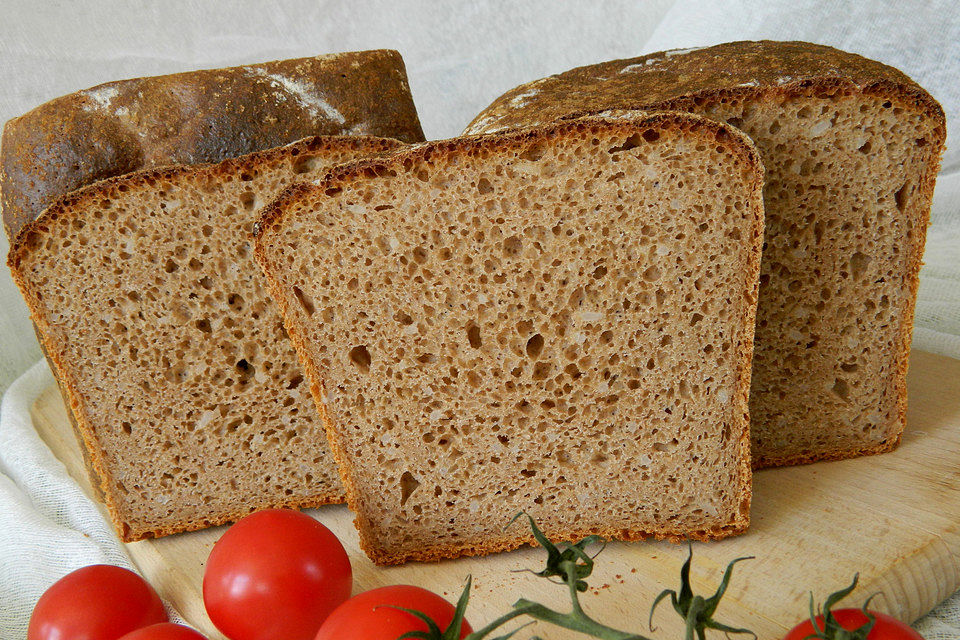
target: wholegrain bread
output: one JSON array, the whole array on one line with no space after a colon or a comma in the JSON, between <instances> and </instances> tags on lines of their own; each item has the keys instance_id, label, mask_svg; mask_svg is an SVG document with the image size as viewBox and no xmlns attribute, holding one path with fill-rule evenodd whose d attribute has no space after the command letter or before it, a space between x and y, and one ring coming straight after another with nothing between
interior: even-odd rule
<instances>
[{"instance_id":1,"label":"wholegrain bread","mask_svg":"<svg viewBox=\"0 0 960 640\"><path fill-rule=\"evenodd\" d=\"M759 468L889 451L898 444L905 422L907 364L918 281L933 188L945 139L944 115L937 101L904 74L886 65L828 47L804 42L737 42L695 50L671 51L584 67L517 87L496 100L467 127L467 133L491 132L611 109L669 109L693 112L741 128L758 145L766 168L765 204L766 226L750 407L754 464Z\"/></svg>"},{"instance_id":2,"label":"wholegrain bread","mask_svg":"<svg viewBox=\"0 0 960 640\"><path fill-rule=\"evenodd\" d=\"M635 115L631 118L579 120L502 135L471 137L418 145L388 157L336 168L318 184L294 186L269 207L260 222L255 252L306 371L342 476L364 550L378 564L488 553L533 541L525 527L504 528L518 510L529 512L552 539L575 539L592 533L614 538L720 538L746 529L751 495L747 403L762 230L762 168L752 143L733 128L684 114Z\"/></svg>"},{"instance_id":3,"label":"wholegrain bread","mask_svg":"<svg viewBox=\"0 0 960 640\"><path fill-rule=\"evenodd\" d=\"M373 50L329 55L110 82L50 101L5 124L0 151L0 204L5 228L10 239L60 196L96 181L134 171L174 164L216 163L226 159L280 146L314 135L369 135L416 143L424 138L408 86L403 60L395 50Z\"/></svg>"},{"instance_id":4,"label":"wholegrain bread","mask_svg":"<svg viewBox=\"0 0 960 640\"><path fill-rule=\"evenodd\" d=\"M303 507L343 501L343 490L295 354L251 254L252 230L260 208L295 180L319 177L330 165L390 150L401 143L372 137L318 137L216 164L147 170L95 183L59 200L20 232L7 261L28 305L46 351L69 402L79 434L117 530L125 542L228 522L257 509L282 506Z\"/></svg>"}]
</instances>

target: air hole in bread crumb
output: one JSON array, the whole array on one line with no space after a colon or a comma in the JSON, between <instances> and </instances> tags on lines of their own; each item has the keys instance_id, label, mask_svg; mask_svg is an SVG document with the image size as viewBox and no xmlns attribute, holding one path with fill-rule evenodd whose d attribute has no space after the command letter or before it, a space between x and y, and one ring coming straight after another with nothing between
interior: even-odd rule
<instances>
[{"instance_id":1,"label":"air hole in bread crumb","mask_svg":"<svg viewBox=\"0 0 960 640\"><path fill-rule=\"evenodd\" d=\"M255 376L255 367L249 363L246 359L239 360L235 366L238 372L238 384L245 385Z\"/></svg>"},{"instance_id":2,"label":"air hole in bread crumb","mask_svg":"<svg viewBox=\"0 0 960 640\"><path fill-rule=\"evenodd\" d=\"M864 274L872 258L861 252L855 252L850 259L850 267L851 275L855 280L859 280Z\"/></svg>"},{"instance_id":3,"label":"air hole in bread crumb","mask_svg":"<svg viewBox=\"0 0 960 640\"><path fill-rule=\"evenodd\" d=\"M351 349L349 353L349 360L355 365L364 373L368 372L372 360L369 351L365 345L360 345Z\"/></svg>"},{"instance_id":4,"label":"air hole in bread crumb","mask_svg":"<svg viewBox=\"0 0 960 640\"><path fill-rule=\"evenodd\" d=\"M470 346L475 349L479 349L482 344L481 338L480 331L479 327L475 324L470 324L467 329L467 335Z\"/></svg>"},{"instance_id":5,"label":"air hole in bread crumb","mask_svg":"<svg viewBox=\"0 0 960 640\"><path fill-rule=\"evenodd\" d=\"M551 370L551 364L547 362L539 362L535 364L534 369L532 375L532 379L537 380L542 380L548 378Z\"/></svg>"},{"instance_id":6,"label":"air hole in bread crumb","mask_svg":"<svg viewBox=\"0 0 960 640\"><path fill-rule=\"evenodd\" d=\"M904 211L906 204L909 182L906 182L896 191L895 196L894 195L897 208L900 212Z\"/></svg>"},{"instance_id":7,"label":"air hole in bread crumb","mask_svg":"<svg viewBox=\"0 0 960 640\"><path fill-rule=\"evenodd\" d=\"M302 383L303 379L303 375L297 375L292 378L287 386L287 389L295 389Z\"/></svg>"},{"instance_id":8,"label":"air hole in bread crumb","mask_svg":"<svg viewBox=\"0 0 960 640\"><path fill-rule=\"evenodd\" d=\"M529 338L525 347L528 357L534 359L538 358L542 351L544 344L544 340L541 334L538 333Z\"/></svg>"},{"instance_id":9,"label":"air hole in bread crumb","mask_svg":"<svg viewBox=\"0 0 960 640\"><path fill-rule=\"evenodd\" d=\"M641 140L645 138L647 134L650 130L643 133L641 138L641 134L634 134L630 136L620 145L609 148L608 153L612 154L636 148L642 144ZM651 142L659 138L659 133L653 132L656 136Z\"/></svg>"},{"instance_id":10,"label":"air hole in bread crumb","mask_svg":"<svg viewBox=\"0 0 960 640\"><path fill-rule=\"evenodd\" d=\"M544 154L545 148L543 144L538 143L529 147L518 155L521 159L534 162L540 160Z\"/></svg>"},{"instance_id":11,"label":"air hole in bread crumb","mask_svg":"<svg viewBox=\"0 0 960 640\"><path fill-rule=\"evenodd\" d=\"M420 483L409 471L405 471L400 478L401 500L401 506L404 506L412 493L419 487Z\"/></svg>"},{"instance_id":12,"label":"air hole in bread crumb","mask_svg":"<svg viewBox=\"0 0 960 640\"><path fill-rule=\"evenodd\" d=\"M293 172L296 174L302 174L311 172L315 168L318 163L318 159L316 156L310 157L306 157L298 158L293 164Z\"/></svg>"},{"instance_id":13,"label":"air hole in bread crumb","mask_svg":"<svg viewBox=\"0 0 960 640\"><path fill-rule=\"evenodd\" d=\"M167 273L174 273L179 269L179 265L172 259L168 259L164 267L164 271Z\"/></svg>"},{"instance_id":14,"label":"air hole in bread crumb","mask_svg":"<svg viewBox=\"0 0 960 640\"><path fill-rule=\"evenodd\" d=\"M849 401L849 385L843 378L837 378L831 390L835 394L844 401Z\"/></svg>"},{"instance_id":15,"label":"air hole in bread crumb","mask_svg":"<svg viewBox=\"0 0 960 640\"><path fill-rule=\"evenodd\" d=\"M674 438L669 441L664 443L662 442L656 442L652 445L654 450L660 452L670 452L674 450L677 446L679 444L678 439Z\"/></svg>"},{"instance_id":16,"label":"air hole in bread crumb","mask_svg":"<svg viewBox=\"0 0 960 640\"><path fill-rule=\"evenodd\" d=\"M241 193L239 197L240 202L243 207L248 210L253 210L256 205L256 194L252 191L246 191Z\"/></svg>"},{"instance_id":17,"label":"air hole in bread crumb","mask_svg":"<svg viewBox=\"0 0 960 640\"><path fill-rule=\"evenodd\" d=\"M294 295L298 302L308 315L312 316L315 312L315 307L312 301L303 292L299 287L295 286L294 285L293 290Z\"/></svg>"},{"instance_id":18,"label":"air hole in bread crumb","mask_svg":"<svg viewBox=\"0 0 960 640\"><path fill-rule=\"evenodd\" d=\"M517 236L514 235L507 238L503 241L503 254L508 257L517 256L521 253L523 244L521 239Z\"/></svg>"},{"instance_id":19,"label":"air hole in bread crumb","mask_svg":"<svg viewBox=\"0 0 960 640\"><path fill-rule=\"evenodd\" d=\"M479 193L484 195L493 192L493 188L490 182L487 178L480 178L477 183L477 189Z\"/></svg>"}]
</instances>

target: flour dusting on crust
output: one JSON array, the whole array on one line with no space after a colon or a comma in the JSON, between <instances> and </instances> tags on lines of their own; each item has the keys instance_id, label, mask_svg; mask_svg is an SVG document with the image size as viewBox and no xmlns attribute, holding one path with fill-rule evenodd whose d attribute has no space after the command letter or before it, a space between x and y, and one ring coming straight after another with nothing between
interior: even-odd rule
<instances>
[{"instance_id":1,"label":"flour dusting on crust","mask_svg":"<svg viewBox=\"0 0 960 640\"><path fill-rule=\"evenodd\" d=\"M341 125L345 124L346 120L339 110L332 106L318 90L308 83L301 80L296 80L281 74L272 74L259 67L248 67L248 72L265 79L284 91L281 95L291 97L305 108L315 117L322 117Z\"/></svg>"}]
</instances>

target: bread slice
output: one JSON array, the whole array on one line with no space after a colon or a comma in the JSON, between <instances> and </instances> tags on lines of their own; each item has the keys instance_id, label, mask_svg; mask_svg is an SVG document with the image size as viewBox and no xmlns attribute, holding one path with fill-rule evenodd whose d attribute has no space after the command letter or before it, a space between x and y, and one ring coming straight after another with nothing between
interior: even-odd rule
<instances>
[{"instance_id":1,"label":"bread slice","mask_svg":"<svg viewBox=\"0 0 960 640\"><path fill-rule=\"evenodd\" d=\"M67 397L115 526L125 542L228 522L257 509L280 506L303 507L343 501L343 490L294 352L252 257L252 229L261 206L294 181L319 176L331 165L395 148L399 142L367 137L321 137L211 165L148 170L93 184L58 201L22 230L7 259Z\"/></svg>"},{"instance_id":2,"label":"bread slice","mask_svg":"<svg viewBox=\"0 0 960 640\"><path fill-rule=\"evenodd\" d=\"M328 55L109 82L50 101L5 124L0 149L0 200L6 232L12 240L21 228L62 195L96 181L138 170L177 164L214 163L253 152L274 148L314 135L371 135L415 143L424 139L407 81L401 54L390 49L329 54Z\"/></svg>"},{"instance_id":3,"label":"bread slice","mask_svg":"<svg viewBox=\"0 0 960 640\"><path fill-rule=\"evenodd\" d=\"M520 509L532 514L550 537L568 539L593 534L619 538L719 538L745 530L749 518L750 484L747 401L762 229L762 168L752 144L735 129L685 114L640 115L633 119L575 121L512 133L421 144L385 158L339 167L317 185L296 185L265 211L255 251L310 380L367 554L378 564L488 553L533 541L528 530L504 527Z\"/></svg>"},{"instance_id":4,"label":"bread slice","mask_svg":"<svg viewBox=\"0 0 960 640\"><path fill-rule=\"evenodd\" d=\"M682 110L732 124L747 133L759 147L766 169L765 203L766 225L750 406L754 464L758 467L786 465L890 451L899 443L906 417L906 374L918 280L934 184L945 140L945 116L938 102L903 73L886 65L828 47L804 42L736 42L697 50L671 51L584 67L517 87L499 98L475 119L466 132L482 133L615 108Z\"/></svg>"}]
</instances>

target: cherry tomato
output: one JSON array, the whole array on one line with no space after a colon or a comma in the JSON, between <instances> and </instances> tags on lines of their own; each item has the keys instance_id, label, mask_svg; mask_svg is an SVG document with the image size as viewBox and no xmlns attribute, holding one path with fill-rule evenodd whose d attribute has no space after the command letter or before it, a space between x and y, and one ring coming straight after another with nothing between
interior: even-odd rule
<instances>
[{"instance_id":1,"label":"cherry tomato","mask_svg":"<svg viewBox=\"0 0 960 640\"><path fill-rule=\"evenodd\" d=\"M352 640L360 638L367 640L396 640L400 635L412 631L428 631L427 625L421 620L409 613L393 608L400 607L416 610L426 614L443 630L449 626L454 616L455 607L441 597L423 588L406 585L395 585L375 589L360 593L339 606L324 622L314 640ZM469 624L465 619L461 625L460 639L473 632Z\"/></svg>"},{"instance_id":2,"label":"cherry tomato","mask_svg":"<svg viewBox=\"0 0 960 640\"><path fill-rule=\"evenodd\" d=\"M156 624L139 629L123 636L120 640L207 640L202 634L188 627L181 625L167 622Z\"/></svg>"},{"instance_id":3,"label":"cherry tomato","mask_svg":"<svg viewBox=\"0 0 960 640\"><path fill-rule=\"evenodd\" d=\"M877 619L866 640L924 640L921 636L908 625L889 615L877 612L870 611ZM866 616L860 609L852 608L832 610L835 620L845 629L850 630L858 629L869 621ZM806 620L795 627L785 636L784 640L802 640L812 635L814 630L810 620ZM823 625L823 617L819 616L816 621L821 629Z\"/></svg>"},{"instance_id":4,"label":"cherry tomato","mask_svg":"<svg viewBox=\"0 0 960 640\"><path fill-rule=\"evenodd\" d=\"M327 616L350 596L352 585L352 572L348 556L336 536L327 528L309 516L293 510L271 509L251 514L233 525L214 546L208 560L203 579L203 598L207 613L217 628L231 640L311 640Z\"/></svg>"},{"instance_id":5,"label":"cherry tomato","mask_svg":"<svg viewBox=\"0 0 960 640\"><path fill-rule=\"evenodd\" d=\"M126 569L110 565L93 565L73 571L56 582L42 595L34 609L28 627L27 640L117 640L126 634L139 628L169 620L161 601L151 586L138 575Z\"/></svg>"}]
</instances>

